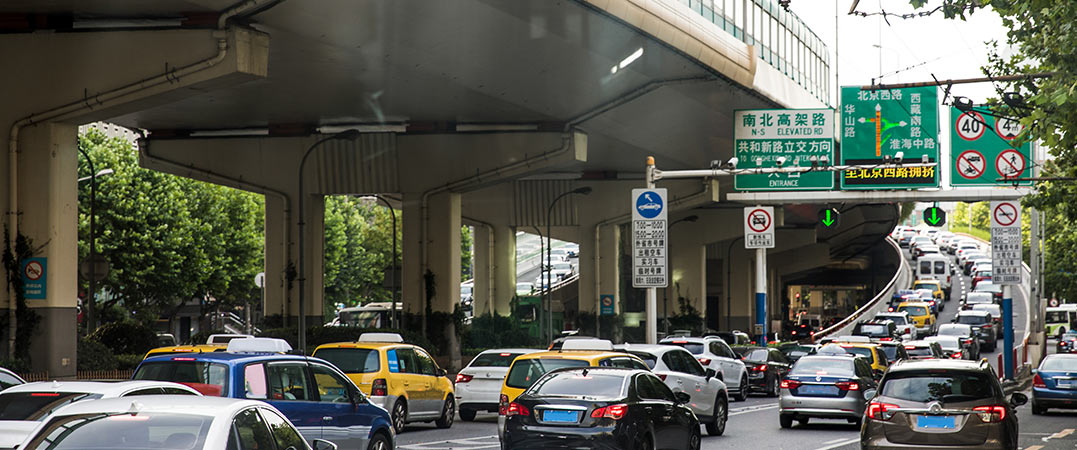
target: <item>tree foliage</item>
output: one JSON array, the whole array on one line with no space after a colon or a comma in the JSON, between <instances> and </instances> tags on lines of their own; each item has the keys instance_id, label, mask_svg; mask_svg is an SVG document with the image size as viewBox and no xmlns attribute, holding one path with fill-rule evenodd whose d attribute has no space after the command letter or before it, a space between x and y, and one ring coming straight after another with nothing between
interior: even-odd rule
<instances>
[{"instance_id":1,"label":"tree foliage","mask_svg":"<svg viewBox=\"0 0 1077 450\"><path fill-rule=\"evenodd\" d=\"M335 311L335 305L356 306L373 301L391 301L391 290L382 286L386 270L393 266L392 261L393 230L392 217L389 210L373 201L347 196L329 196L325 200L324 275L325 314L330 317ZM400 212L396 211L397 226L396 230L398 247L402 241L401 236L402 225ZM398 248L396 265L400 265L401 253Z\"/></svg>"}]
</instances>

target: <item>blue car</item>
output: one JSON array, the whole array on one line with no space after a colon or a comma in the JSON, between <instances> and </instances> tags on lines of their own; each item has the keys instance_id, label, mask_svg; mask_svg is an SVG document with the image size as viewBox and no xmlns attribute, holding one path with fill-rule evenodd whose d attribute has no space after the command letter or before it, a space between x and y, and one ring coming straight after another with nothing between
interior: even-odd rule
<instances>
[{"instance_id":1,"label":"blue car","mask_svg":"<svg viewBox=\"0 0 1077 450\"><path fill-rule=\"evenodd\" d=\"M1047 356L1042 362L1037 370L1033 371L1034 375L1031 406L1033 414L1037 415L1044 414L1049 408L1070 409L1077 409L1077 354L1053 354Z\"/></svg>"},{"instance_id":2,"label":"blue car","mask_svg":"<svg viewBox=\"0 0 1077 450\"><path fill-rule=\"evenodd\" d=\"M189 386L208 396L263 400L283 413L309 442L319 439L330 441L342 448L355 449L392 449L395 436L387 410L371 403L352 381L331 364L318 358L283 354L288 343L276 339L249 338L233 340L227 352L174 354L147 358L136 369L132 379L171 381ZM255 351L261 344L269 351Z\"/></svg>"}]
</instances>

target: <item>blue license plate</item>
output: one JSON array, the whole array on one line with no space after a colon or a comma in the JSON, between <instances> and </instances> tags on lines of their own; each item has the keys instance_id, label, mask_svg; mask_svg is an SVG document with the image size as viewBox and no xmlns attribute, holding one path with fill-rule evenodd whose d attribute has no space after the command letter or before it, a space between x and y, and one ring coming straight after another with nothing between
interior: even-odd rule
<instances>
[{"instance_id":1,"label":"blue license plate","mask_svg":"<svg viewBox=\"0 0 1077 450\"><path fill-rule=\"evenodd\" d=\"M1077 388L1077 381L1070 379L1056 379L1056 383L1057 387L1062 388Z\"/></svg>"},{"instance_id":2,"label":"blue license plate","mask_svg":"<svg viewBox=\"0 0 1077 450\"><path fill-rule=\"evenodd\" d=\"M917 427L921 428L936 429L952 429L956 428L956 421L954 416L932 416L924 415L917 417Z\"/></svg>"},{"instance_id":3,"label":"blue license plate","mask_svg":"<svg viewBox=\"0 0 1077 450\"><path fill-rule=\"evenodd\" d=\"M801 395L836 395L838 390L837 386L813 385L801 385L796 392Z\"/></svg>"},{"instance_id":4,"label":"blue license plate","mask_svg":"<svg viewBox=\"0 0 1077 450\"><path fill-rule=\"evenodd\" d=\"M543 420L547 422L566 423L574 423L578 421L578 412L574 411L556 410L545 410L543 413Z\"/></svg>"}]
</instances>

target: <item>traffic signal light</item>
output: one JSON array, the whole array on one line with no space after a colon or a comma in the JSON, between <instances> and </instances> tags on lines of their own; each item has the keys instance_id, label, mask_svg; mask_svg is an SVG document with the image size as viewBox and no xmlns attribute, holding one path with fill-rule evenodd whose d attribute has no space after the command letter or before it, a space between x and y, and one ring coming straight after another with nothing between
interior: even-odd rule
<instances>
[{"instance_id":1,"label":"traffic signal light","mask_svg":"<svg viewBox=\"0 0 1077 450\"><path fill-rule=\"evenodd\" d=\"M944 225L946 222L946 212L942 209L936 206L932 206L924 210L923 215L924 222L931 226L938 227Z\"/></svg>"},{"instance_id":2,"label":"traffic signal light","mask_svg":"<svg viewBox=\"0 0 1077 450\"><path fill-rule=\"evenodd\" d=\"M840 224L840 213L836 208L826 207L828 208L821 209L818 214L819 223L825 228L832 229L838 228Z\"/></svg>"}]
</instances>

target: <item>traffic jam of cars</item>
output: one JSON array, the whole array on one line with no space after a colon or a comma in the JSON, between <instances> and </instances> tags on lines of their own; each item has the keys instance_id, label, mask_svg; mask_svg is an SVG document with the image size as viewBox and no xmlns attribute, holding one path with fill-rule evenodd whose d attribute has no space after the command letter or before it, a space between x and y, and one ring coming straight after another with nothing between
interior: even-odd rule
<instances>
[{"instance_id":1,"label":"traffic jam of cars","mask_svg":"<svg viewBox=\"0 0 1077 450\"><path fill-rule=\"evenodd\" d=\"M700 336L672 332L654 345L614 342L586 336L566 335L553 340L546 349L500 348L483 350L455 375L440 367L428 351L395 333L364 333L355 341L319 344L309 356L297 354L285 340L241 335L212 335L205 344L161 347L149 351L128 382L52 381L27 383L13 373L0 370L0 448L318 449L393 449L412 424L427 423L435 429L450 429L457 418L467 423L496 415L496 438L501 449L697 449L728 432L732 405L754 397L773 398L776 432L820 421L842 424L859 431L858 446L867 449L916 448L1018 448L1017 408L1029 402L1033 415L1053 409L1077 409L1077 332L1062 332L1055 351L1034 369L1030 394L1005 391L996 370L982 354L993 352L1002 336L998 299L990 280L990 259L978 258L979 244L940 233L930 236L898 229L895 238L910 249L916 277L910 289L899 290L881 312L853 324L850 334L822 336L819 317L805 317L785 341L761 345L740 331L710 333ZM975 288L960 299L950 299L951 285L958 271L979 277ZM947 324L937 318L949 302L956 312Z\"/></svg>"}]
</instances>

